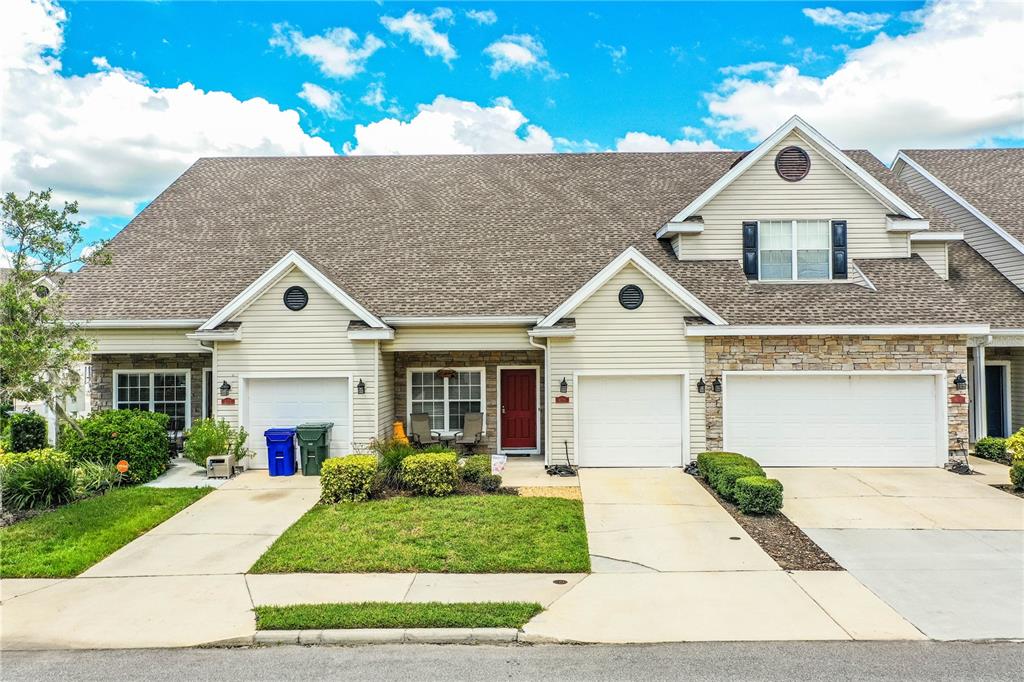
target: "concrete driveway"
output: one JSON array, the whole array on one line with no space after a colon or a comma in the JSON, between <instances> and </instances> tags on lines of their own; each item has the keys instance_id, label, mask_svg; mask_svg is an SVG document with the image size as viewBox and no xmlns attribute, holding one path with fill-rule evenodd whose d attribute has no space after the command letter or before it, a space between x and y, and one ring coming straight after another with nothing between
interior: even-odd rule
<instances>
[{"instance_id":1,"label":"concrete driveway","mask_svg":"<svg viewBox=\"0 0 1024 682\"><path fill-rule=\"evenodd\" d=\"M1006 481L1006 467L985 463L978 467L986 473L962 477L939 469L770 469L768 474L783 481L786 491L784 513L856 578L932 639L1024 638L1024 500L988 485Z\"/></svg>"}]
</instances>

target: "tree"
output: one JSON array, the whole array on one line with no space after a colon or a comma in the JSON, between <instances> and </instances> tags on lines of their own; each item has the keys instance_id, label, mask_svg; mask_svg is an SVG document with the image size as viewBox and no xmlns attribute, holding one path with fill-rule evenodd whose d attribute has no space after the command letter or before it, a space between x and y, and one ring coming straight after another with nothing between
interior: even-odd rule
<instances>
[{"instance_id":1,"label":"tree","mask_svg":"<svg viewBox=\"0 0 1024 682\"><path fill-rule=\"evenodd\" d=\"M30 191L23 199L10 192L3 197L0 211L3 233L3 246L11 265L0 281L0 404L9 404L16 400L27 402L44 401L62 420L71 422L63 408L64 400L78 389L79 379L75 367L88 358L91 341L82 335L77 327L65 321L63 315L64 296L60 290L48 291L39 288L41 279L46 278L59 285L68 267L77 263L109 264L109 255L103 251L104 241L86 247L80 230L84 223L73 218L78 212L77 202L67 203L60 210L51 206L52 193L49 189L42 192Z\"/></svg>"}]
</instances>

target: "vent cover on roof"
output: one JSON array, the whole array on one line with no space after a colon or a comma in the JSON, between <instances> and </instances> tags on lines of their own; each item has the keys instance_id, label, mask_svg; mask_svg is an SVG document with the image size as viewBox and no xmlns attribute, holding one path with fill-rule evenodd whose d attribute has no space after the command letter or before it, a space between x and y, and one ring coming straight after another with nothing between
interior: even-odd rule
<instances>
[{"instance_id":1,"label":"vent cover on roof","mask_svg":"<svg viewBox=\"0 0 1024 682\"><path fill-rule=\"evenodd\" d=\"M775 158L775 168L779 176L785 180L791 182L796 182L801 180L807 176L810 168L810 158L807 152L802 148L795 146L789 146L780 151Z\"/></svg>"},{"instance_id":2,"label":"vent cover on roof","mask_svg":"<svg viewBox=\"0 0 1024 682\"><path fill-rule=\"evenodd\" d=\"M618 295L619 303L625 308L629 310L634 310L640 307L644 299L644 295L642 289L638 286L630 284L621 288Z\"/></svg>"},{"instance_id":3,"label":"vent cover on roof","mask_svg":"<svg viewBox=\"0 0 1024 682\"><path fill-rule=\"evenodd\" d=\"M306 290L299 286L291 286L285 292L283 298L284 303L287 308L294 311L302 310L308 304L308 294Z\"/></svg>"}]
</instances>

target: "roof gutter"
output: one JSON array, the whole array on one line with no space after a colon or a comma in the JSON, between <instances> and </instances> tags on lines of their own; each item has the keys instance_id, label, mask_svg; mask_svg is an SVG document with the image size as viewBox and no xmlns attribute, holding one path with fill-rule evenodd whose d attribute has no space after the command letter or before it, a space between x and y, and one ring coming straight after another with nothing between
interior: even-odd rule
<instances>
[{"instance_id":1,"label":"roof gutter","mask_svg":"<svg viewBox=\"0 0 1024 682\"><path fill-rule=\"evenodd\" d=\"M856 335L888 335L892 336L925 335L986 335L990 333L990 325L982 325L724 325L709 325L687 326L686 331L687 336L707 337L730 336L811 336L826 335L833 336Z\"/></svg>"},{"instance_id":2,"label":"roof gutter","mask_svg":"<svg viewBox=\"0 0 1024 682\"><path fill-rule=\"evenodd\" d=\"M194 329L205 323L205 319L160 319L138 320L68 320L66 323L84 328L118 329L123 328L181 328Z\"/></svg>"},{"instance_id":3,"label":"roof gutter","mask_svg":"<svg viewBox=\"0 0 1024 682\"><path fill-rule=\"evenodd\" d=\"M459 326L528 326L537 324L542 318L538 316L445 316L431 317L395 316L395 317L382 317L383 322L393 327Z\"/></svg>"}]
</instances>

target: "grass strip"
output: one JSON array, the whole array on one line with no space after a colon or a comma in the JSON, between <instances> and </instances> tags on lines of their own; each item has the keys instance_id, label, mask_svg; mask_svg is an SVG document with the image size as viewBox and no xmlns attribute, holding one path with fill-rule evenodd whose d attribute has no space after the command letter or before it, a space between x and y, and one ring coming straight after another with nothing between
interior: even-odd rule
<instances>
[{"instance_id":1,"label":"grass strip","mask_svg":"<svg viewBox=\"0 0 1024 682\"><path fill-rule=\"evenodd\" d=\"M305 604L288 606L256 606L257 630L392 628L519 628L544 609L538 603L510 602L442 603L438 602L416 603L363 602L354 603Z\"/></svg>"}]
</instances>

